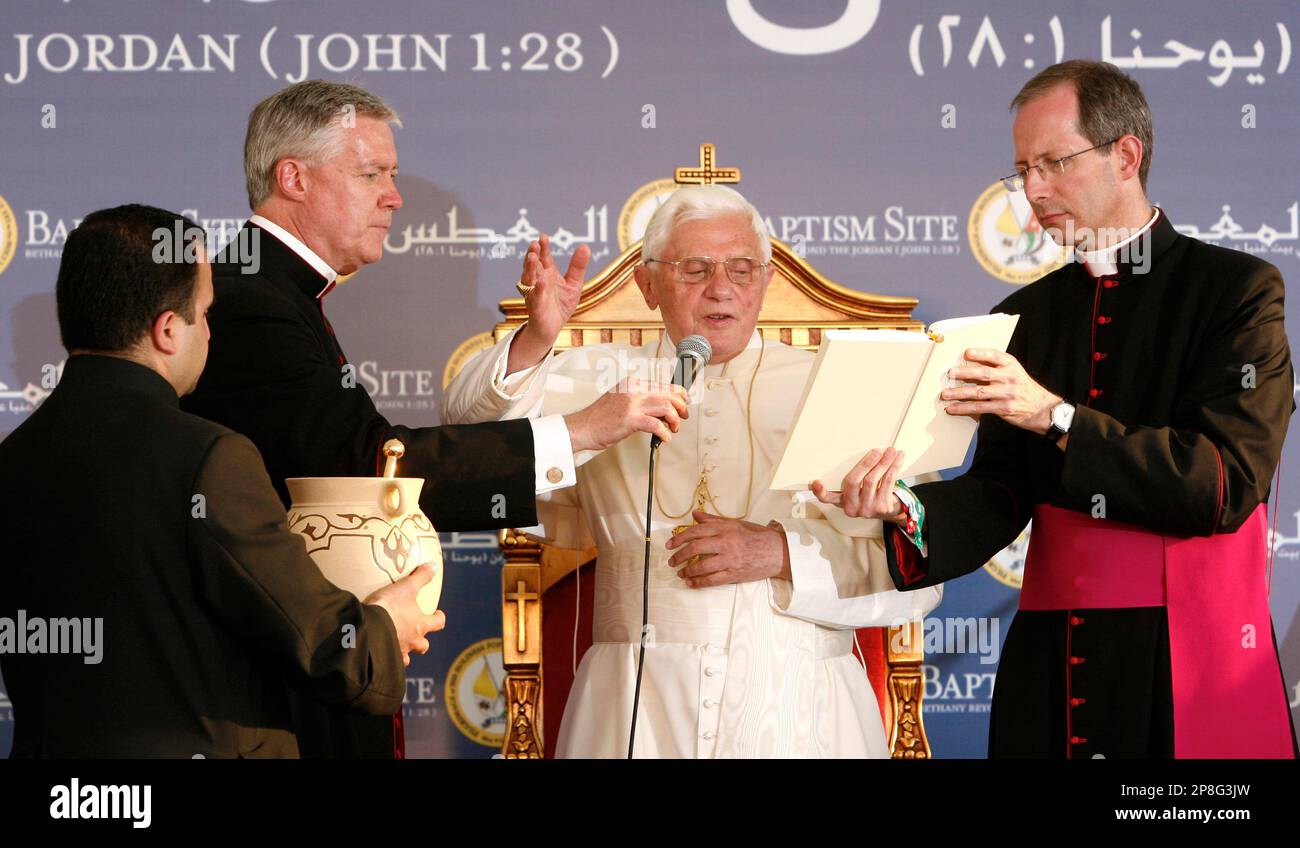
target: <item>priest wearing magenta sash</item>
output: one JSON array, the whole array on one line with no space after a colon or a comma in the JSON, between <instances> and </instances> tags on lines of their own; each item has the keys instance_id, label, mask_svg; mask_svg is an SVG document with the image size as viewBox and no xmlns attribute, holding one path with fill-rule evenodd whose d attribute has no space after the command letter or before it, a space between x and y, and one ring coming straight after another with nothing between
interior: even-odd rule
<instances>
[{"instance_id":1,"label":"priest wearing magenta sash","mask_svg":"<svg viewBox=\"0 0 1300 848\"><path fill-rule=\"evenodd\" d=\"M993 697L989 750L994 757L1170 757L1293 758L1297 749L1269 611L1266 506L1293 405L1292 365L1284 328L1283 281L1277 269L1260 259L1179 235L1164 212L1148 203L1146 185L1154 139L1150 111L1138 84L1109 64L1074 60L1045 69L1013 99L1016 164L1007 189L1025 192L1038 221L1057 243L1073 247L1075 260L1007 298L992 310L1022 316L1007 353L974 350L949 375L959 383L941 393L950 414L982 416L971 469L955 479L908 488L895 483L901 462L892 449L870 451L833 492L814 483L816 495L855 516L887 518L886 549L892 578L901 590L925 588L975 571L1034 521L1018 612L1007 637Z\"/></svg>"}]
</instances>

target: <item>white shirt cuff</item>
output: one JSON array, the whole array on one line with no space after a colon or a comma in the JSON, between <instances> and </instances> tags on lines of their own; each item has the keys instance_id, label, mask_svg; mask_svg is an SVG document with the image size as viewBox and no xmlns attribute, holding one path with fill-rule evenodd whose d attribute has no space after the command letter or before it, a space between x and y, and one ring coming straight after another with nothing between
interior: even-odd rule
<instances>
[{"instance_id":1,"label":"white shirt cuff","mask_svg":"<svg viewBox=\"0 0 1300 848\"><path fill-rule=\"evenodd\" d=\"M792 580L788 581L777 578L770 579L769 604L778 612L832 629L851 629L875 626L894 626L923 618L925 613L937 606L942 593L923 594L929 590L902 593L892 590L856 597L841 597L828 561L820 542L814 538L811 544L800 542L798 532L786 531L786 537L789 548Z\"/></svg>"},{"instance_id":2,"label":"white shirt cuff","mask_svg":"<svg viewBox=\"0 0 1300 848\"><path fill-rule=\"evenodd\" d=\"M498 398L509 401L518 400L520 389L529 385L532 378L553 356L555 350L554 344L549 352L535 365L507 375L510 350L516 337L522 329L522 326L512 331L500 346L501 350L497 353L497 361L493 368L491 389Z\"/></svg>"},{"instance_id":3,"label":"white shirt cuff","mask_svg":"<svg viewBox=\"0 0 1300 848\"><path fill-rule=\"evenodd\" d=\"M535 456L535 473L536 493L541 494L574 485L576 481L575 463L568 430L562 415L553 415L540 418L528 419L533 431Z\"/></svg>"},{"instance_id":4,"label":"white shirt cuff","mask_svg":"<svg viewBox=\"0 0 1300 848\"><path fill-rule=\"evenodd\" d=\"M778 611L799 617L805 612L812 612L801 608L809 605L802 603L818 593L809 590L815 585L827 583L829 569L819 540L812 536L810 544L800 541L800 534L786 530L784 534L788 548L791 568L791 581L775 578L770 581L771 594L770 601ZM825 585L820 587L825 592Z\"/></svg>"},{"instance_id":5,"label":"white shirt cuff","mask_svg":"<svg viewBox=\"0 0 1300 848\"><path fill-rule=\"evenodd\" d=\"M515 396L512 391L515 387L527 382L542 366L545 360L532 366L504 377L499 376L507 366L503 360L498 370L498 378L494 380L494 384L504 390L509 397Z\"/></svg>"}]
</instances>

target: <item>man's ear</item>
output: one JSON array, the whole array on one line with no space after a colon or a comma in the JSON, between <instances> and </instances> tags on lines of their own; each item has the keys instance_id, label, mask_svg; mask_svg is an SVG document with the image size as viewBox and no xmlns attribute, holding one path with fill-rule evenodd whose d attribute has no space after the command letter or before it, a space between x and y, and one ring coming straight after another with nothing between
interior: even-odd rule
<instances>
[{"instance_id":1,"label":"man's ear","mask_svg":"<svg viewBox=\"0 0 1300 848\"><path fill-rule=\"evenodd\" d=\"M658 302L653 289L650 269L643 264L634 267L634 279L642 294L648 308L654 310L658 308Z\"/></svg>"},{"instance_id":2,"label":"man's ear","mask_svg":"<svg viewBox=\"0 0 1300 848\"><path fill-rule=\"evenodd\" d=\"M291 200L300 202L304 199L307 188L306 165L299 160L291 158L280 159L276 164L273 171L276 185L280 193Z\"/></svg>"},{"instance_id":3,"label":"man's ear","mask_svg":"<svg viewBox=\"0 0 1300 848\"><path fill-rule=\"evenodd\" d=\"M180 324L185 323L183 317L174 311L168 310L159 314L155 319L152 326L150 335L152 345L157 352L167 355L174 355L179 351L178 336Z\"/></svg>"},{"instance_id":4,"label":"man's ear","mask_svg":"<svg viewBox=\"0 0 1300 848\"><path fill-rule=\"evenodd\" d=\"M1121 180L1125 180L1138 178L1141 164L1145 153L1143 142L1132 134L1121 137L1115 144L1115 152L1119 157L1119 175Z\"/></svg>"}]
</instances>

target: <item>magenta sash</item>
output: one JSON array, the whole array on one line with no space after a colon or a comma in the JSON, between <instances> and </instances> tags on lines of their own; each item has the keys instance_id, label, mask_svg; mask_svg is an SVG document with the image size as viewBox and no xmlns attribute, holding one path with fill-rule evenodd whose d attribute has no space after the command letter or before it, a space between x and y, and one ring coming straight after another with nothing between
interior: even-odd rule
<instances>
[{"instance_id":1,"label":"magenta sash","mask_svg":"<svg viewBox=\"0 0 1300 848\"><path fill-rule=\"evenodd\" d=\"M1181 758L1293 758L1293 746L1286 693L1273 642L1267 591L1267 512L1262 503L1236 532L1203 537L1179 538L1046 505L1036 506L1019 607L1025 611L1166 606L1168 614L1173 696L1175 755Z\"/></svg>"}]
</instances>

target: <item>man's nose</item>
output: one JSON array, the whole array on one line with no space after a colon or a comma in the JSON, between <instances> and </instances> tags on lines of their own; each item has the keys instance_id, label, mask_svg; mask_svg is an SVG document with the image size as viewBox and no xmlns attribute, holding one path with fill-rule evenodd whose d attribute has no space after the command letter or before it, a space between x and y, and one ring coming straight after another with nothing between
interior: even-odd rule
<instances>
[{"instance_id":1,"label":"man's nose","mask_svg":"<svg viewBox=\"0 0 1300 848\"><path fill-rule=\"evenodd\" d=\"M1033 200L1045 199L1050 196L1050 181L1045 177L1042 169L1038 167L1027 168L1025 179L1025 192L1028 199Z\"/></svg>"},{"instance_id":2,"label":"man's nose","mask_svg":"<svg viewBox=\"0 0 1300 848\"><path fill-rule=\"evenodd\" d=\"M712 273L706 282L704 294L713 299L722 300L729 299L733 293L733 285L727 275L725 267L721 261L714 264Z\"/></svg>"},{"instance_id":3,"label":"man's nose","mask_svg":"<svg viewBox=\"0 0 1300 848\"><path fill-rule=\"evenodd\" d=\"M403 200L397 187L395 178L393 178L390 184L390 188L383 196L380 203L381 207L391 209L395 211L401 208L403 204Z\"/></svg>"}]
</instances>

